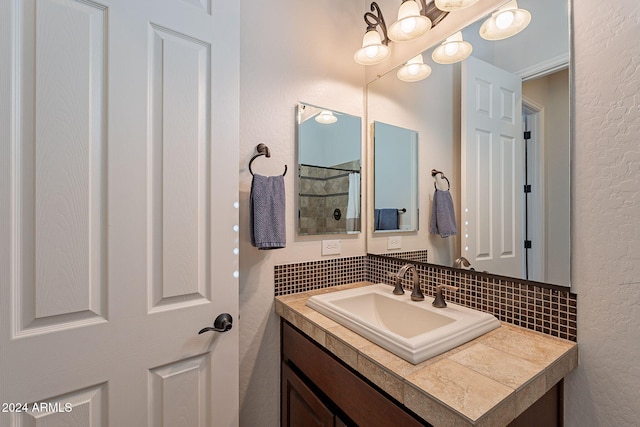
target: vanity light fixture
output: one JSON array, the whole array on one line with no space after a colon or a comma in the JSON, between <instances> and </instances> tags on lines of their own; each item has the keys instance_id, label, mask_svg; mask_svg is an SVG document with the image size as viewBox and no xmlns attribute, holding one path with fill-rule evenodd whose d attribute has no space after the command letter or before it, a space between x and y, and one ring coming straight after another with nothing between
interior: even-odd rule
<instances>
[{"instance_id":1,"label":"vanity light fixture","mask_svg":"<svg viewBox=\"0 0 640 427\"><path fill-rule=\"evenodd\" d=\"M437 8L443 11L451 12L460 10L468 7L478 2L480 0L435 0L435 4Z\"/></svg>"},{"instance_id":2,"label":"vanity light fixture","mask_svg":"<svg viewBox=\"0 0 640 427\"><path fill-rule=\"evenodd\" d=\"M379 63L386 59L390 53L390 49L388 46L387 28L381 10L376 2L372 2L370 7L371 11L364 14L364 19L367 24L367 29L363 38L362 47L354 54L354 60L358 63L364 65L371 65ZM383 39L377 29L378 25L381 29L384 37ZM375 15L370 12L376 12Z\"/></svg>"},{"instance_id":3,"label":"vanity light fixture","mask_svg":"<svg viewBox=\"0 0 640 427\"><path fill-rule=\"evenodd\" d=\"M315 121L322 124L331 124L335 123L338 119L337 118L332 111L328 110L323 110L315 117Z\"/></svg>"},{"instance_id":4,"label":"vanity light fixture","mask_svg":"<svg viewBox=\"0 0 640 427\"><path fill-rule=\"evenodd\" d=\"M401 80L407 82L414 82L422 80L426 78L431 74L432 70L430 66L424 63L423 59L422 54L418 54L418 55L411 59L397 71L397 77Z\"/></svg>"},{"instance_id":5,"label":"vanity light fixture","mask_svg":"<svg viewBox=\"0 0 640 427\"><path fill-rule=\"evenodd\" d=\"M505 39L518 33L524 29L529 23L531 19L531 14L527 10L519 9L516 0L512 0L492 14L482 25L479 31L481 37L492 41Z\"/></svg>"},{"instance_id":6,"label":"vanity light fixture","mask_svg":"<svg viewBox=\"0 0 640 427\"><path fill-rule=\"evenodd\" d=\"M422 3L419 5L417 0L403 0L398 12L397 19L389 28L389 38L394 41L398 42L412 40L419 37L428 31L432 26L431 20L420 12L426 13L426 4L425 0L418 0Z\"/></svg>"},{"instance_id":7,"label":"vanity light fixture","mask_svg":"<svg viewBox=\"0 0 640 427\"><path fill-rule=\"evenodd\" d=\"M433 61L440 64L452 64L466 59L471 53L473 49L472 45L470 43L463 40L462 33L459 31L448 38L439 46L433 51L432 56Z\"/></svg>"}]
</instances>

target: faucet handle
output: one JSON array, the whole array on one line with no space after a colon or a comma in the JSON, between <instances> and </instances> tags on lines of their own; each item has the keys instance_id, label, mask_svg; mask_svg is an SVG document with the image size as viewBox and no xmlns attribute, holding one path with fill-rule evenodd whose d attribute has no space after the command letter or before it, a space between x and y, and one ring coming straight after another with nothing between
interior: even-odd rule
<instances>
[{"instance_id":1,"label":"faucet handle","mask_svg":"<svg viewBox=\"0 0 640 427\"><path fill-rule=\"evenodd\" d=\"M437 291L435 298L432 304L435 307L440 308L444 308L447 306L443 293L443 289L447 289L452 291L456 291L460 289L459 288L451 285L444 284L440 284L436 286Z\"/></svg>"},{"instance_id":2,"label":"faucet handle","mask_svg":"<svg viewBox=\"0 0 640 427\"><path fill-rule=\"evenodd\" d=\"M396 295L403 295L405 291L404 290L402 286L401 279L401 277L396 273L391 272L387 272L387 277L388 277L393 280L394 280L394 287L393 294Z\"/></svg>"}]
</instances>

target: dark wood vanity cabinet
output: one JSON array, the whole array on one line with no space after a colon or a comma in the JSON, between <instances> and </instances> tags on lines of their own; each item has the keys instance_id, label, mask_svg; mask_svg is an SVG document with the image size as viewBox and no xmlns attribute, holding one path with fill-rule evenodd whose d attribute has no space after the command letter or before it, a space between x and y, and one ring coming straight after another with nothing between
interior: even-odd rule
<instances>
[{"instance_id":1,"label":"dark wood vanity cabinet","mask_svg":"<svg viewBox=\"0 0 640 427\"><path fill-rule=\"evenodd\" d=\"M337 427L346 425L332 409L325 404L322 398L306 385L304 380L299 377L286 363L282 363L281 373L282 379L281 389L282 393L282 426L329 427Z\"/></svg>"},{"instance_id":2,"label":"dark wood vanity cabinet","mask_svg":"<svg viewBox=\"0 0 640 427\"><path fill-rule=\"evenodd\" d=\"M427 422L421 419L381 390L366 380L334 356L314 342L290 324L283 320L281 324L281 347L282 351L281 378L281 427L290 427L333 426L394 427L431 426ZM562 380L539 400L511 423L507 427L551 427L562 426Z\"/></svg>"},{"instance_id":3,"label":"dark wood vanity cabinet","mask_svg":"<svg viewBox=\"0 0 640 427\"><path fill-rule=\"evenodd\" d=\"M389 397L377 389L325 350L321 348L284 320L282 326L282 354L281 423L282 427L331 426L352 426L381 427L390 426L399 427L430 426Z\"/></svg>"}]
</instances>

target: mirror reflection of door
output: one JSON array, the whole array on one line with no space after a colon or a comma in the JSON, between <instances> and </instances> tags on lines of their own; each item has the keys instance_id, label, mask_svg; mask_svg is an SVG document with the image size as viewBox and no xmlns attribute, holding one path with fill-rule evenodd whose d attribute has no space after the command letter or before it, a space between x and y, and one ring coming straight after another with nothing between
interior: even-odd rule
<instances>
[{"instance_id":1,"label":"mirror reflection of door","mask_svg":"<svg viewBox=\"0 0 640 427\"><path fill-rule=\"evenodd\" d=\"M469 57L462 65L462 117L461 178L463 183L461 204L462 220L462 255L468 259L476 270L495 271L512 276L521 276L523 269L523 222L522 218L523 188L522 184L524 164L523 146L521 142L522 123L521 106L521 78L473 57Z\"/></svg>"},{"instance_id":2,"label":"mirror reflection of door","mask_svg":"<svg viewBox=\"0 0 640 427\"><path fill-rule=\"evenodd\" d=\"M463 183L462 206L464 228L462 247L463 255L471 260L476 269L498 272L517 276L519 259L522 277L530 280L569 283L568 269L570 249L565 242L569 242L569 216L570 212L569 187L569 112L568 71L564 69L520 83L519 77L471 57L463 66L462 100L463 134L461 155ZM512 105L508 98L522 90L522 100ZM514 123L521 131L513 140L508 129ZM491 122L495 128L489 130ZM522 113L517 113L521 105Z\"/></svg>"}]
</instances>

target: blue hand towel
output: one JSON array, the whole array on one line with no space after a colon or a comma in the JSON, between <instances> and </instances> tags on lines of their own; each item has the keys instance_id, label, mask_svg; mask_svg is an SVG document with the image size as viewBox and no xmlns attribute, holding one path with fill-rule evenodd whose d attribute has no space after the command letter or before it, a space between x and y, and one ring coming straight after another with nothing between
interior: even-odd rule
<instances>
[{"instance_id":1,"label":"blue hand towel","mask_svg":"<svg viewBox=\"0 0 640 427\"><path fill-rule=\"evenodd\" d=\"M284 248L286 245L285 200L284 177L281 175L268 177L254 174L252 182L250 198L250 224L251 242L253 246L262 249L271 249Z\"/></svg>"},{"instance_id":2,"label":"blue hand towel","mask_svg":"<svg viewBox=\"0 0 640 427\"><path fill-rule=\"evenodd\" d=\"M443 191L436 189L433 198L432 211L430 223L430 234L438 234L443 238L458 234L457 233L457 228L455 214L452 197L449 191Z\"/></svg>"},{"instance_id":3,"label":"blue hand towel","mask_svg":"<svg viewBox=\"0 0 640 427\"><path fill-rule=\"evenodd\" d=\"M375 209L375 230L395 230L399 229L399 218L398 209L390 208L386 208L382 209Z\"/></svg>"}]
</instances>

